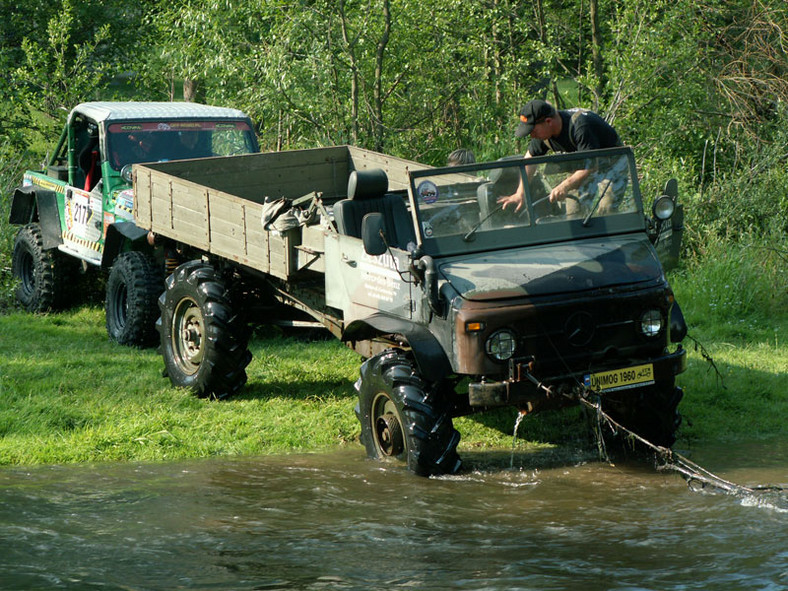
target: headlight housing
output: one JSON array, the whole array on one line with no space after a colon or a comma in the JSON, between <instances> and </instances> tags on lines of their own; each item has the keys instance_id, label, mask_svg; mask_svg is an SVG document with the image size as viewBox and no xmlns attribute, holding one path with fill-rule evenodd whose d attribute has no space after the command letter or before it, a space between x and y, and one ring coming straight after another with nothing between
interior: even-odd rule
<instances>
[{"instance_id":1,"label":"headlight housing","mask_svg":"<svg viewBox=\"0 0 788 591\"><path fill-rule=\"evenodd\" d=\"M516 348L516 335L510 330L506 329L502 329L496 331L489 336L485 343L485 351L493 360L500 361L506 361L514 355Z\"/></svg>"},{"instance_id":2,"label":"headlight housing","mask_svg":"<svg viewBox=\"0 0 788 591\"><path fill-rule=\"evenodd\" d=\"M122 179L126 182L131 184L133 180L132 171L132 164L127 164L122 167L120 174Z\"/></svg>"},{"instance_id":3,"label":"headlight housing","mask_svg":"<svg viewBox=\"0 0 788 591\"><path fill-rule=\"evenodd\" d=\"M639 324L638 326L641 333L648 338L653 338L659 335L662 331L664 327L664 320L662 315L658 309L651 309L641 313Z\"/></svg>"},{"instance_id":4,"label":"headlight housing","mask_svg":"<svg viewBox=\"0 0 788 591\"><path fill-rule=\"evenodd\" d=\"M666 195L663 195L656 200L653 205L652 210L654 217L662 221L669 219L673 214L675 210L675 203L672 198Z\"/></svg>"}]
</instances>

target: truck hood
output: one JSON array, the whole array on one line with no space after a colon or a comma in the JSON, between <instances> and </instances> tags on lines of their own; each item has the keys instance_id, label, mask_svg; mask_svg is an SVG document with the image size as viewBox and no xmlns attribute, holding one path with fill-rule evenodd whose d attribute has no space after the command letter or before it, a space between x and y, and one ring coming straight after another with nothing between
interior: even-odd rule
<instances>
[{"instance_id":1,"label":"truck hood","mask_svg":"<svg viewBox=\"0 0 788 591\"><path fill-rule=\"evenodd\" d=\"M605 238L484 253L459 257L438 263L439 275L463 298L471 300L487 300L593 290L619 285L628 285L656 280L664 274L655 252L645 237L607 237Z\"/></svg>"}]
</instances>

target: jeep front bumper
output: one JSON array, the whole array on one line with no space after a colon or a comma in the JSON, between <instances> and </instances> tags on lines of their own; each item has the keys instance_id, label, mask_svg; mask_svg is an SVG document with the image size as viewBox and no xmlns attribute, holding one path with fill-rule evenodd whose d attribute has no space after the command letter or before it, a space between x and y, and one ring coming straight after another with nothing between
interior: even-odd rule
<instances>
[{"instance_id":1,"label":"jeep front bumper","mask_svg":"<svg viewBox=\"0 0 788 591\"><path fill-rule=\"evenodd\" d=\"M686 370L686 351L680 345L676 351L655 359L634 361L622 366L595 368L588 372L577 372L546 377L540 376L530 359L512 359L509 364L509 376L506 380L473 382L469 384L469 402L472 407L514 406L523 409L532 410L564 406L572 400L570 394L591 390L602 394L644 387L671 379Z\"/></svg>"}]
</instances>

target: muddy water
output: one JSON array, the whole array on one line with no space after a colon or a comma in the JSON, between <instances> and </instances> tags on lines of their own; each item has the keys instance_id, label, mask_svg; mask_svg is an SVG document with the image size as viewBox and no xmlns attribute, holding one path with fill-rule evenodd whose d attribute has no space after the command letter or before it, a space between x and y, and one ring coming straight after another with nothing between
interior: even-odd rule
<instances>
[{"instance_id":1,"label":"muddy water","mask_svg":"<svg viewBox=\"0 0 788 591\"><path fill-rule=\"evenodd\" d=\"M602 464L585 452L515 454L513 469L510 454L464 454L467 470L458 477L423 480L394 467L365 460L360 446L341 451L323 454L134 465L113 465L0 469L0 589L215 590L371 590L382 589L553 590L563 589L648 590L788 590L788 499L780 492L747 499L690 491L679 475L659 473L639 463ZM690 458L727 479L743 484L788 482L788 441L692 450Z\"/></svg>"}]
</instances>

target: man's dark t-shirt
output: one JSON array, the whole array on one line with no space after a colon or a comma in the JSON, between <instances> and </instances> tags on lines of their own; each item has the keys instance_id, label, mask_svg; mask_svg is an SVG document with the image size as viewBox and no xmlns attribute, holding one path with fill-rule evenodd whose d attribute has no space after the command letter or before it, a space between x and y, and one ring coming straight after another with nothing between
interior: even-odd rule
<instances>
[{"instance_id":1,"label":"man's dark t-shirt","mask_svg":"<svg viewBox=\"0 0 788 591\"><path fill-rule=\"evenodd\" d=\"M544 141L533 138L529 144L528 151L532 156L540 156L545 154L551 149L557 152L573 152L615 147L621 145L617 132L604 119L594 112L578 109L557 111L564 122L559 137Z\"/></svg>"}]
</instances>

